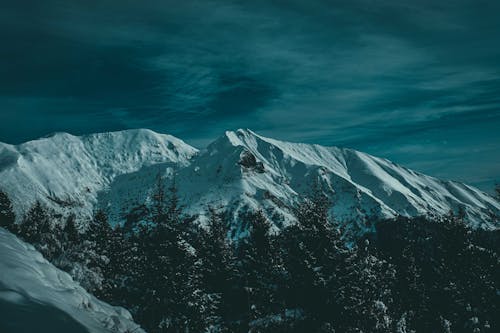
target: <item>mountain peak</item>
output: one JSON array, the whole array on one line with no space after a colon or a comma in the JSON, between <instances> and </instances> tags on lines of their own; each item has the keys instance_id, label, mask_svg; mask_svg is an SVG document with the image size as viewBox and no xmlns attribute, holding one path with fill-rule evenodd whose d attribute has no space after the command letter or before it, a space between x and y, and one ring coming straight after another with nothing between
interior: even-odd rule
<instances>
[{"instance_id":1,"label":"mountain peak","mask_svg":"<svg viewBox=\"0 0 500 333\"><path fill-rule=\"evenodd\" d=\"M19 217L37 200L49 207L60 209L62 205L69 210L78 210L82 216L90 216L101 192L109 187L116 178L125 174L130 174L151 166L171 164L182 166L189 164L189 160L197 153L197 149L170 135L159 134L147 129L135 129L121 131L100 133L77 136L60 132L15 146L5 146L0 148L0 186L16 203L15 207Z\"/></svg>"},{"instance_id":2,"label":"mountain peak","mask_svg":"<svg viewBox=\"0 0 500 333\"><path fill-rule=\"evenodd\" d=\"M57 137L73 137L75 136L71 134L66 132L61 131L57 131L48 134L41 137L39 138L42 139L47 139Z\"/></svg>"},{"instance_id":3,"label":"mountain peak","mask_svg":"<svg viewBox=\"0 0 500 333\"><path fill-rule=\"evenodd\" d=\"M500 205L493 198L478 190L460 183L445 181L417 173L383 159L377 158L354 150L281 141L261 136L249 129L228 131L200 152L177 138L145 129L135 129L122 131L75 136L65 133L56 133L48 139L32 141L18 146L0 146L0 187L12 197L17 213L23 214L36 199L55 209L78 212L82 216L89 216L96 207L112 207L114 222L122 221L124 213L138 205L147 203L159 172L169 178L175 173L180 194L190 214L202 214L207 206L222 206L235 216L245 208L260 209L285 222L290 217L289 210L301 196L310 194L312 184L318 184L333 203L331 211L338 221L364 223L372 218L429 214L439 215L465 208L473 226L483 222L488 227L495 227L497 222L486 222L488 214L500 212Z\"/></svg>"},{"instance_id":4,"label":"mountain peak","mask_svg":"<svg viewBox=\"0 0 500 333\"><path fill-rule=\"evenodd\" d=\"M224 138L228 140L234 146L238 146L245 145L251 140L255 140L256 138L260 138L259 135L249 129L238 129L235 131L226 131L225 134Z\"/></svg>"},{"instance_id":5,"label":"mountain peak","mask_svg":"<svg viewBox=\"0 0 500 333\"><path fill-rule=\"evenodd\" d=\"M69 140L73 141L77 140L82 141L98 141L102 144L111 141L122 141L151 142L155 141L162 142L170 141L181 145L188 146L183 140L171 135L158 133L152 130L144 128L139 128L135 129L127 129L114 131L90 133L91 134L76 135L66 132L59 131L51 133L36 139L22 143L16 146L21 146L29 144L37 144L37 142L45 141L50 141L55 142Z\"/></svg>"}]
</instances>

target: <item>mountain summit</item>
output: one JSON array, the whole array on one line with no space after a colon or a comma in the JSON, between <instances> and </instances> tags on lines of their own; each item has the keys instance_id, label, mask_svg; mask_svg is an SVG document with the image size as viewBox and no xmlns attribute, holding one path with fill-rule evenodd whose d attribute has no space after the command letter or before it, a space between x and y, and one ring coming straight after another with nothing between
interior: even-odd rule
<instances>
[{"instance_id":1,"label":"mountain summit","mask_svg":"<svg viewBox=\"0 0 500 333\"><path fill-rule=\"evenodd\" d=\"M286 142L264 137L249 130L229 131L200 151L174 137L145 130L133 130L89 135L78 137L63 133L15 146L0 143L0 188L9 194L19 215L37 200L63 214L76 213L87 217L98 207L107 210L113 222L124 222L129 212L149 201L154 190L156 177L160 173L168 183L174 179L186 211L202 219L208 206L225 208L234 218L233 233L241 231L237 221L238 214L247 210L262 210L278 228L293 222L291 208L301 197L310 194L313 188L326 194L332 202L331 212L339 223L355 221L357 229L371 229L371 219L398 216L441 215L462 210L471 226L490 229L499 227L491 216L500 212L500 205L494 198L475 188L458 182L441 180L415 172L386 160L350 149Z\"/></svg>"},{"instance_id":2,"label":"mountain summit","mask_svg":"<svg viewBox=\"0 0 500 333\"><path fill-rule=\"evenodd\" d=\"M173 136L160 134L144 129L75 136L65 133L56 133L46 137L24 143L16 146L0 143L0 189L8 193L18 214L25 212L36 200L58 211L70 211L89 216L97 206L99 194L109 188L116 178L124 174L129 174L154 165L173 164L177 166L185 166L197 150Z\"/></svg>"}]
</instances>

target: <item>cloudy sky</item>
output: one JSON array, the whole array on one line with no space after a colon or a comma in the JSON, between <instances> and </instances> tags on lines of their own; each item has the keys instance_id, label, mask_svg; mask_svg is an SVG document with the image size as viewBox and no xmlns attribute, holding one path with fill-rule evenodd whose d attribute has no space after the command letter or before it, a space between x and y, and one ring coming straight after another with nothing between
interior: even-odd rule
<instances>
[{"instance_id":1,"label":"cloudy sky","mask_svg":"<svg viewBox=\"0 0 500 333\"><path fill-rule=\"evenodd\" d=\"M136 1L128 0L20 0L14 1L0 0L0 141L18 143L56 131L66 131L74 134L143 127L175 135L200 148L228 129L249 128L263 135L286 140L350 147L383 157L434 176L465 181L489 191L500 176L500 0L379 0L323 0L181 1L159 0Z\"/></svg>"}]
</instances>

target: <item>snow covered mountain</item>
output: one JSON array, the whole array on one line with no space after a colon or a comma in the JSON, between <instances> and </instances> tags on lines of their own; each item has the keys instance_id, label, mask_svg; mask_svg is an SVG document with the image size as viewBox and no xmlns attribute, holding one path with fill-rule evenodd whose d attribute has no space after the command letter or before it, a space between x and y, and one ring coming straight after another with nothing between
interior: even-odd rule
<instances>
[{"instance_id":1,"label":"snow covered mountain","mask_svg":"<svg viewBox=\"0 0 500 333\"><path fill-rule=\"evenodd\" d=\"M203 218L203 213L209 206L226 208L235 217L232 229L236 236L241 231L237 217L240 212L250 209L261 209L269 216L277 228L292 222L290 208L301 196L310 194L313 186L320 189L331 198L333 214L340 223L356 221L356 225L348 225L357 230L369 229L372 218L400 215L413 216L428 214L438 215L463 209L470 224L475 227L497 228L500 224L491 217L500 212L500 204L493 198L480 190L458 182L440 180L410 170L388 161L349 149L285 142L263 137L249 130L228 131L201 152L177 139L145 130L134 130L77 137L66 134L60 134L16 146L0 145L0 185L13 199L17 212L22 212L37 199L61 212L76 211L89 215L94 208L101 207L108 211L112 221L121 222L145 209L154 189L156 176L160 173L165 177L166 187L174 178L186 211Z\"/></svg>"},{"instance_id":2,"label":"snow covered mountain","mask_svg":"<svg viewBox=\"0 0 500 333\"><path fill-rule=\"evenodd\" d=\"M25 243L4 229L0 227L0 313L0 331L5 333L24 332L72 332L79 333L144 332L141 328L133 322L130 313L125 309L111 306L98 300L83 289L66 273L59 270L42 257L31 245Z\"/></svg>"},{"instance_id":3,"label":"snow covered mountain","mask_svg":"<svg viewBox=\"0 0 500 333\"><path fill-rule=\"evenodd\" d=\"M151 166L165 166L171 164L184 167L197 150L174 137L155 133L148 130L130 130L117 132L95 134L78 137L65 133L58 133L16 146L0 143L0 188L10 196L18 216L27 210L37 200L61 213L76 212L79 216L90 217L97 204L99 193L108 189L111 183L120 175L132 173Z\"/></svg>"}]
</instances>

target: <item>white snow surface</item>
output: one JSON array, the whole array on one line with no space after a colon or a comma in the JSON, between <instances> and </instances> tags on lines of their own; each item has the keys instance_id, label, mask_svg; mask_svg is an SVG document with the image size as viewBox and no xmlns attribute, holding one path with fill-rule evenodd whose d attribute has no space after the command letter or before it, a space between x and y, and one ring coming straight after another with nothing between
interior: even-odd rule
<instances>
[{"instance_id":1,"label":"white snow surface","mask_svg":"<svg viewBox=\"0 0 500 333\"><path fill-rule=\"evenodd\" d=\"M86 135L79 137L64 133L56 133L46 137L16 146L0 143L0 189L6 191L13 202L18 217L28 210L37 200L61 213L75 212L79 216L90 217L97 204L99 192L107 189L116 178L124 174L129 174L153 165L166 165L172 163L179 166L185 166L197 150L172 136L159 134L149 130L142 129Z\"/></svg>"},{"instance_id":2,"label":"white snow surface","mask_svg":"<svg viewBox=\"0 0 500 333\"><path fill-rule=\"evenodd\" d=\"M498 228L499 222L492 219L491 215L500 213L500 204L491 196L475 188L458 182L441 180L415 172L386 160L368 155L351 149L285 142L263 137L249 130L227 131L201 152L178 139L146 130L134 130L77 137L66 134L60 134L16 146L0 145L0 189L4 189L13 199L17 212L22 212L37 199L62 212L81 211L88 215L97 207L106 208L113 222L123 222L130 210L150 200L158 172L164 175L167 187L174 176L182 202L188 212L203 220L207 206L222 207L234 215L232 229L234 237L245 231L238 223L238 214L249 209L260 209L270 217L277 229L294 221L289 209L303 196L311 193L313 184L329 196L332 202L331 212L339 223L355 222L346 226L361 231L371 229L371 218L426 215L440 215L463 208L471 226L489 229Z\"/></svg>"},{"instance_id":3,"label":"white snow surface","mask_svg":"<svg viewBox=\"0 0 500 333\"><path fill-rule=\"evenodd\" d=\"M30 245L22 241L12 234L0 227L0 302L6 302L10 310L17 307L24 313L24 321L29 322L36 319L37 314L33 311L44 311L51 308L66 314L88 331L92 333L129 332L144 332L138 325L134 323L129 312L122 308L112 306L97 299L88 293L66 273L58 269L50 263ZM17 325L26 326L25 322L16 323L10 322L15 319L0 316L0 327L17 327ZM37 332L47 332L43 322L27 323L33 326ZM58 327L64 332L64 326L68 324L68 329L75 329L68 320L61 320L63 327ZM65 330L67 333L73 330Z\"/></svg>"}]
</instances>

